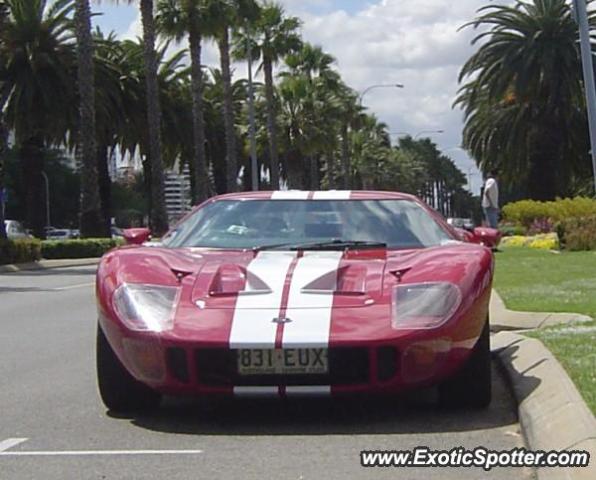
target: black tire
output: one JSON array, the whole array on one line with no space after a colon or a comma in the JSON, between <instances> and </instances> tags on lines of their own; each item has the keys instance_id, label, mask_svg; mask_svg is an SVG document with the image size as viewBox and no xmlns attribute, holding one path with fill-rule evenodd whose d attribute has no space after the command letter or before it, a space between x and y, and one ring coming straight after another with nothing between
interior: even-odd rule
<instances>
[{"instance_id":1,"label":"black tire","mask_svg":"<svg viewBox=\"0 0 596 480\"><path fill-rule=\"evenodd\" d=\"M161 395L135 379L123 366L111 347L100 326L98 325L97 332L96 355L97 378L99 391L102 401L109 410L118 413L130 413L157 407L161 399Z\"/></svg>"},{"instance_id":2,"label":"black tire","mask_svg":"<svg viewBox=\"0 0 596 480\"><path fill-rule=\"evenodd\" d=\"M452 377L439 386L439 400L442 405L449 407L460 407L485 408L490 404L492 396L492 381L489 322L487 321L470 357L464 366Z\"/></svg>"}]
</instances>

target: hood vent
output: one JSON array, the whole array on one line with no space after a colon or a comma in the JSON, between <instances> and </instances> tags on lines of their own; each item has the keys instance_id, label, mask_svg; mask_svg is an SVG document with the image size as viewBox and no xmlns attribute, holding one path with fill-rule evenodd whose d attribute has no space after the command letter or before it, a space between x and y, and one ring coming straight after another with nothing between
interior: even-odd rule
<instances>
[{"instance_id":1,"label":"hood vent","mask_svg":"<svg viewBox=\"0 0 596 480\"><path fill-rule=\"evenodd\" d=\"M247 271L246 268L232 264L224 264L219 267L214 275L209 288L209 296L214 297L241 295L249 295L268 294L272 292L271 288L261 279L255 275Z\"/></svg>"},{"instance_id":2,"label":"hood vent","mask_svg":"<svg viewBox=\"0 0 596 480\"><path fill-rule=\"evenodd\" d=\"M352 295L366 295L366 267L362 265L352 265L340 268L336 271L330 272L320 277L302 288L301 292L305 294L319 294Z\"/></svg>"}]
</instances>

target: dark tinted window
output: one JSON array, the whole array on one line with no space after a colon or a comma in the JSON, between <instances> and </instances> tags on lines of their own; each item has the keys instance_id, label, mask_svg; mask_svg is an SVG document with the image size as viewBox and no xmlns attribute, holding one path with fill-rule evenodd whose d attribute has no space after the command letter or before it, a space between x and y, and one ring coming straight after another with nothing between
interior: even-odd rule
<instances>
[{"instance_id":1,"label":"dark tinted window","mask_svg":"<svg viewBox=\"0 0 596 480\"><path fill-rule=\"evenodd\" d=\"M439 245L453 239L417 202L405 200L222 200L210 204L194 213L163 240L164 245L171 247L205 247L249 249L260 246L287 243L297 243L324 242L333 240L381 242L392 248L415 248Z\"/></svg>"}]
</instances>

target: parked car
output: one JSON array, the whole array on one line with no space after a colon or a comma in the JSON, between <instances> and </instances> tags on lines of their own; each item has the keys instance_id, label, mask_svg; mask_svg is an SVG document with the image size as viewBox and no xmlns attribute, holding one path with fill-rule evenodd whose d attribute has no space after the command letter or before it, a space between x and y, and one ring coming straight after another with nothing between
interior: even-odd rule
<instances>
[{"instance_id":1,"label":"parked car","mask_svg":"<svg viewBox=\"0 0 596 480\"><path fill-rule=\"evenodd\" d=\"M475 227L474 221L470 218L448 218L447 221L451 226L458 228L462 228L468 230L473 230Z\"/></svg>"},{"instance_id":2,"label":"parked car","mask_svg":"<svg viewBox=\"0 0 596 480\"><path fill-rule=\"evenodd\" d=\"M8 239L21 239L34 238L26 230L20 222L15 220L5 220L4 222L7 235Z\"/></svg>"},{"instance_id":3,"label":"parked car","mask_svg":"<svg viewBox=\"0 0 596 480\"><path fill-rule=\"evenodd\" d=\"M70 229L61 229L55 228L46 231L46 240L64 240L73 239L78 237L74 231Z\"/></svg>"},{"instance_id":4,"label":"parked car","mask_svg":"<svg viewBox=\"0 0 596 480\"><path fill-rule=\"evenodd\" d=\"M215 197L202 204L161 239L161 245L148 246L149 229L124 230L128 246L110 251L100 260L96 281L98 316L97 343L97 379L102 400L111 411L124 411L158 405L162 395L270 395L282 397L313 395L384 394L393 395L417 388L437 387L442 404L483 408L491 401L491 371L488 316L494 261L490 248L467 242L436 212L412 195L386 192L247 192Z\"/></svg>"}]
</instances>

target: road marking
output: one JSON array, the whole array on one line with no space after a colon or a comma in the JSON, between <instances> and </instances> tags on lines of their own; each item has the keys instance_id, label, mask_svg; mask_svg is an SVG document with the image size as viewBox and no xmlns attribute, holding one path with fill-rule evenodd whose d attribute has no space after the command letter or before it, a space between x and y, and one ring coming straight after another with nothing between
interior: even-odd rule
<instances>
[{"instance_id":1,"label":"road marking","mask_svg":"<svg viewBox=\"0 0 596 480\"><path fill-rule=\"evenodd\" d=\"M54 291L62 291L76 289L85 287L94 286L96 282L92 282L90 283L78 284L65 286L63 287L57 287L51 289Z\"/></svg>"},{"instance_id":2,"label":"road marking","mask_svg":"<svg viewBox=\"0 0 596 480\"><path fill-rule=\"evenodd\" d=\"M202 450L90 450L86 451L82 450L79 451L75 450L73 451L17 451L13 452L7 451L0 451L0 457L5 456L89 456L101 456L146 455L192 455L204 453Z\"/></svg>"},{"instance_id":3,"label":"road marking","mask_svg":"<svg viewBox=\"0 0 596 480\"><path fill-rule=\"evenodd\" d=\"M0 453L1 453L11 448L28 440L27 438L10 438L0 442Z\"/></svg>"}]
</instances>

